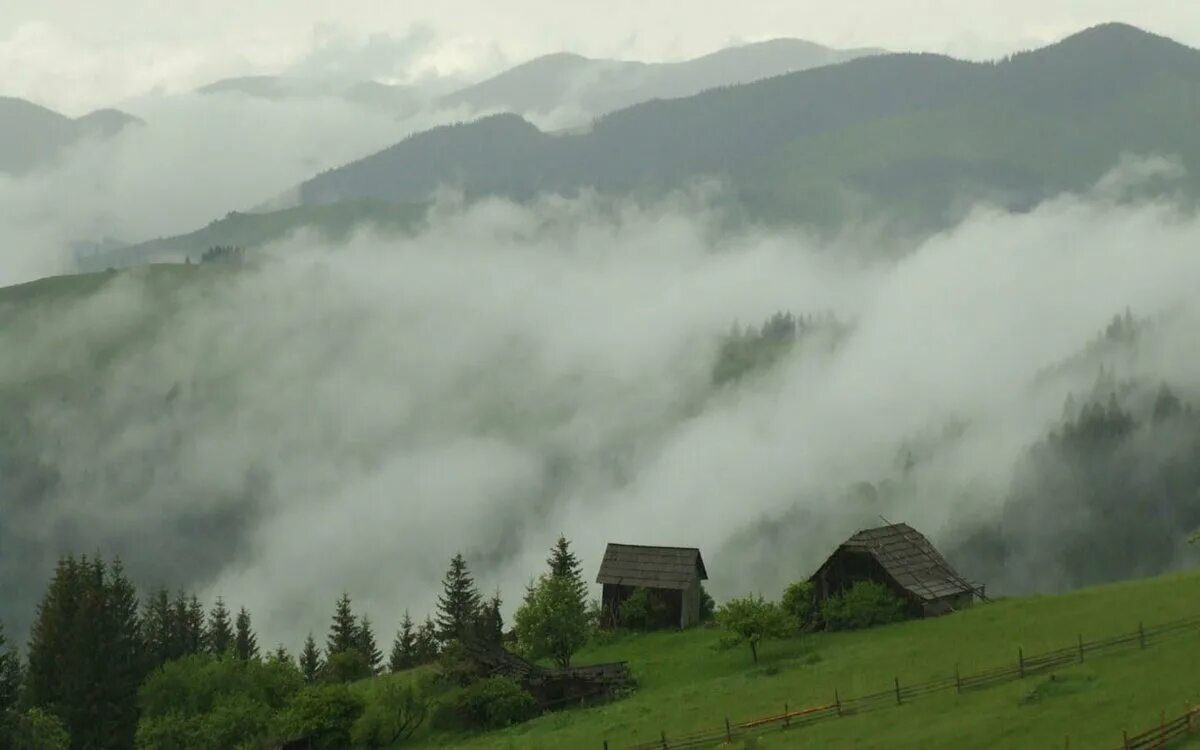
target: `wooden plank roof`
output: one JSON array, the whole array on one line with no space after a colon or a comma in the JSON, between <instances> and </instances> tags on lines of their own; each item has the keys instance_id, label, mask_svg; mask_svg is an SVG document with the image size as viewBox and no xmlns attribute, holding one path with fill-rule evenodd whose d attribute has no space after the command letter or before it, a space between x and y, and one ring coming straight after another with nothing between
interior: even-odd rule
<instances>
[{"instance_id":1,"label":"wooden plank roof","mask_svg":"<svg viewBox=\"0 0 1200 750\"><path fill-rule=\"evenodd\" d=\"M608 543L596 582L603 584L613 584L636 587L680 590L688 588L694 580L707 580L707 574L698 548L661 547Z\"/></svg>"},{"instance_id":2,"label":"wooden plank roof","mask_svg":"<svg viewBox=\"0 0 1200 750\"><path fill-rule=\"evenodd\" d=\"M834 554L843 551L868 554L874 557L894 581L912 595L924 601L930 601L975 591L974 586L957 573L926 537L907 524L900 523L860 531L851 536Z\"/></svg>"}]
</instances>

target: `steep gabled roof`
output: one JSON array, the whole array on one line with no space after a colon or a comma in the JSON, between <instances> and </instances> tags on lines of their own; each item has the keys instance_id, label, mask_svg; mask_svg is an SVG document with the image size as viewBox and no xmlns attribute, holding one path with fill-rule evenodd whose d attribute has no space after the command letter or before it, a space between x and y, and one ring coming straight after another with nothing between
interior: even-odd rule
<instances>
[{"instance_id":1,"label":"steep gabled roof","mask_svg":"<svg viewBox=\"0 0 1200 750\"><path fill-rule=\"evenodd\" d=\"M707 580L707 574L699 550L695 548L661 547L608 543L597 579L597 583L663 589L687 589L695 579Z\"/></svg>"},{"instance_id":2,"label":"steep gabled roof","mask_svg":"<svg viewBox=\"0 0 1200 750\"><path fill-rule=\"evenodd\" d=\"M958 574L925 537L907 524L901 523L857 532L839 547L834 556L843 551L871 555L898 585L914 596L926 602L975 591L973 585Z\"/></svg>"}]
</instances>

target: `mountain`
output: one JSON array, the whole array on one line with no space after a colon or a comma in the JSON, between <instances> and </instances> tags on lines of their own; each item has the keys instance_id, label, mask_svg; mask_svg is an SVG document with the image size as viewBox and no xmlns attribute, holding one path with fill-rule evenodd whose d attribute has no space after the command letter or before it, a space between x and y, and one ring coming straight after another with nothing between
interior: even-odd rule
<instances>
[{"instance_id":1,"label":"mountain","mask_svg":"<svg viewBox=\"0 0 1200 750\"><path fill-rule=\"evenodd\" d=\"M416 112L426 99L425 95L415 87L388 84L371 81L346 82L313 80L299 77L262 75L221 79L197 89L196 93L207 95L237 95L271 101L284 101L290 99L321 98L334 98L341 99L366 107L404 117Z\"/></svg>"},{"instance_id":2,"label":"mountain","mask_svg":"<svg viewBox=\"0 0 1200 750\"><path fill-rule=\"evenodd\" d=\"M549 113L561 108L574 108L593 117L656 98L675 98L693 95L707 89L744 83L790 72L838 63L884 51L873 49L835 50L807 41L792 39L777 39L726 49L687 61L672 63L648 63L589 58L567 53L552 54L537 58L484 81L442 98L440 103L453 107L464 106L477 111L498 110L534 115Z\"/></svg>"},{"instance_id":3,"label":"mountain","mask_svg":"<svg viewBox=\"0 0 1200 750\"><path fill-rule=\"evenodd\" d=\"M298 189L303 203L326 203L364 199L419 203L438 185L459 188L469 197L500 195L521 200L544 190L567 193L588 187L616 193L669 191L702 177L719 177L737 203L758 217L834 223L878 210L921 228L946 226L976 201L987 200L1019 210L1060 191L1086 189L1128 154L1161 154L1177 158L1188 171L1188 193L1198 193L1200 169L1200 51L1122 24L1091 28L1048 47L991 63L966 62L930 53L875 56L705 92L688 98L650 101L601 117L588 132L549 135L515 115L500 115L420 133L378 153L311 179Z\"/></svg>"},{"instance_id":4,"label":"mountain","mask_svg":"<svg viewBox=\"0 0 1200 750\"><path fill-rule=\"evenodd\" d=\"M112 109L99 110L79 118L73 119L23 99L0 96L0 173L20 174L52 162L62 150L85 138L109 138L129 125L142 122L131 115Z\"/></svg>"}]
</instances>

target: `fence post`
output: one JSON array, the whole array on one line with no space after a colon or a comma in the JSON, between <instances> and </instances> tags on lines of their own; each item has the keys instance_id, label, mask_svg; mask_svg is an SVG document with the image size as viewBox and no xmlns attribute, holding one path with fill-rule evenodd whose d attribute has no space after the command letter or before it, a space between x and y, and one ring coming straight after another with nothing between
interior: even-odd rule
<instances>
[{"instance_id":1,"label":"fence post","mask_svg":"<svg viewBox=\"0 0 1200 750\"><path fill-rule=\"evenodd\" d=\"M956 693L961 693L961 681L959 665L956 663L955 670Z\"/></svg>"},{"instance_id":2,"label":"fence post","mask_svg":"<svg viewBox=\"0 0 1200 750\"><path fill-rule=\"evenodd\" d=\"M1025 675L1025 672L1023 656L1023 649L1019 647L1019 665L1019 677L1023 679Z\"/></svg>"},{"instance_id":3,"label":"fence post","mask_svg":"<svg viewBox=\"0 0 1200 750\"><path fill-rule=\"evenodd\" d=\"M1123 750L1130 750L1128 735L1127 730L1123 730Z\"/></svg>"},{"instance_id":4,"label":"fence post","mask_svg":"<svg viewBox=\"0 0 1200 750\"><path fill-rule=\"evenodd\" d=\"M1166 731L1165 709L1160 712L1160 740L1159 747L1165 746L1167 737Z\"/></svg>"},{"instance_id":5,"label":"fence post","mask_svg":"<svg viewBox=\"0 0 1200 750\"><path fill-rule=\"evenodd\" d=\"M839 694L835 688L835 702L837 714L839 718L843 716L842 707Z\"/></svg>"},{"instance_id":6,"label":"fence post","mask_svg":"<svg viewBox=\"0 0 1200 750\"><path fill-rule=\"evenodd\" d=\"M603 742L603 744L604 750L609 750L609 744L606 738Z\"/></svg>"},{"instance_id":7,"label":"fence post","mask_svg":"<svg viewBox=\"0 0 1200 750\"><path fill-rule=\"evenodd\" d=\"M1139 640L1140 648L1145 649L1145 639L1144 630L1142 622L1139 622Z\"/></svg>"},{"instance_id":8,"label":"fence post","mask_svg":"<svg viewBox=\"0 0 1200 750\"><path fill-rule=\"evenodd\" d=\"M1081 633L1078 636L1078 644L1079 662L1083 664L1084 658L1084 645Z\"/></svg>"},{"instance_id":9,"label":"fence post","mask_svg":"<svg viewBox=\"0 0 1200 750\"><path fill-rule=\"evenodd\" d=\"M731 729L729 720L726 716L725 720L726 734L726 739L727 743L732 743Z\"/></svg>"},{"instance_id":10,"label":"fence post","mask_svg":"<svg viewBox=\"0 0 1200 750\"><path fill-rule=\"evenodd\" d=\"M897 705L901 705L902 704L900 688L898 677L895 677L894 680Z\"/></svg>"},{"instance_id":11,"label":"fence post","mask_svg":"<svg viewBox=\"0 0 1200 750\"><path fill-rule=\"evenodd\" d=\"M667 750L668 748L667 740L665 736L665 730L662 730L661 735L661 745L663 750Z\"/></svg>"},{"instance_id":12,"label":"fence post","mask_svg":"<svg viewBox=\"0 0 1200 750\"><path fill-rule=\"evenodd\" d=\"M784 723L785 728L790 727L790 713L787 702L785 704Z\"/></svg>"}]
</instances>

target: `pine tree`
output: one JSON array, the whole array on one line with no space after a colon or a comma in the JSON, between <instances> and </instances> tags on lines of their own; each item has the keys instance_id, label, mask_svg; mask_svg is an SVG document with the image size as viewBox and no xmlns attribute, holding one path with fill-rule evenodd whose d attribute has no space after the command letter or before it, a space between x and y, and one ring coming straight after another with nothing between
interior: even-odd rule
<instances>
[{"instance_id":1,"label":"pine tree","mask_svg":"<svg viewBox=\"0 0 1200 750\"><path fill-rule=\"evenodd\" d=\"M416 665L416 634L413 622L407 610L406 610L392 648L389 664L390 671L397 672L411 668Z\"/></svg>"},{"instance_id":2,"label":"pine tree","mask_svg":"<svg viewBox=\"0 0 1200 750\"><path fill-rule=\"evenodd\" d=\"M428 614L425 620L416 632L415 643L415 660L417 664L426 664L437 658L439 651L436 626Z\"/></svg>"},{"instance_id":3,"label":"pine tree","mask_svg":"<svg viewBox=\"0 0 1200 750\"><path fill-rule=\"evenodd\" d=\"M186 620L186 626L184 630L186 636L187 654L198 654L207 652L209 635L206 624L206 614L203 606L199 599L193 594L189 599Z\"/></svg>"},{"instance_id":4,"label":"pine tree","mask_svg":"<svg viewBox=\"0 0 1200 750\"><path fill-rule=\"evenodd\" d=\"M29 644L29 664L24 699L29 707L46 710L59 717L70 734L74 746L99 749L132 747L137 723L137 689L146 674L135 593L118 561L110 567L101 560L65 558L61 559L38 609Z\"/></svg>"},{"instance_id":5,"label":"pine tree","mask_svg":"<svg viewBox=\"0 0 1200 750\"><path fill-rule=\"evenodd\" d=\"M452 558L450 566L443 581L443 593L438 599L437 632L438 639L442 645L471 636L479 608L480 597L462 554L458 553Z\"/></svg>"},{"instance_id":6,"label":"pine tree","mask_svg":"<svg viewBox=\"0 0 1200 750\"><path fill-rule=\"evenodd\" d=\"M307 637L299 660L300 669L306 682L311 683L316 682L320 675L323 665L320 653L315 643L312 633L310 632Z\"/></svg>"},{"instance_id":7,"label":"pine tree","mask_svg":"<svg viewBox=\"0 0 1200 750\"><path fill-rule=\"evenodd\" d=\"M493 596L481 606L478 618L477 633L483 641L496 645L501 645L503 638L503 620L501 612L502 602L498 588Z\"/></svg>"},{"instance_id":8,"label":"pine tree","mask_svg":"<svg viewBox=\"0 0 1200 750\"><path fill-rule=\"evenodd\" d=\"M224 656L233 646L234 636L228 610L222 598L218 597L214 606L209 615L208 626L208 653L218 657Z\"/></svg>"},{"instance_id":9,"label":"pine tree","mask_svg":"<svg viewBox=\"0 0 1200 750\"><path fill-rule=\"evenodd\" d=\"M144 648L150 667L155 668L179 656L174 651L174 613L168 592L165 588L159 588L153 592L147 601L142 615Z\"/></svg>"},{"instance_id":10,"label":"pine tree","mask_svg":"<svg viewBox=\"0 0 1200 750\"><path fill-rule=\"evenodd\" d=\"M243 606L235 618L235 630L234 651L237 658L243 661L258 660L259 654L256 636L252 630L250 614Z\"/></svg>"},{"instance_id":11,"label":"pine tree","mask_svg":"<svg viewBox=\"0 0 1200 750\"><path fill-rule=\"evenodd\" d=\"M292 664L292 658L286 647L281 642L277 647L270 657L275 662L281 664Z\"/></svg>"},{"instance_id":12,"label":"pine tree","mask_svg":"<svg viewBox=\"0 0 1200 750\"><path fill-rule=\"evenodd\" d=\"M21 665L18 654L8 644L4 632L2 623L0 623L0 718L7 711L15 706L19 698L22 680L22 674Z\"/></svg>"},{"instance_id":13,"label":"pine tree","mask_svg":"<svg viewBox=\"0 0 1200 750\"><path fill-rule=\"evenodd\" d=\"M551 575L569 580L571 584L571 588L578 600L586 605L587 597L587 586L583 579L582 572L582 566L570 548L570 542L561 534L547 561Z\"/></svg>"},{"instance_id":14,"label":"pine tree","mask_svg":"<svg viewBox=\"0 0 1200 750\"><path fill-rule=\"evenodd\" d=\"M171 607L170 620L170 659L176 659L185 656L200 653L204 650L205 631L203 607L195 596L188 597L183 591L179 591Z\"/></svg>"},{"instance_id":15,"label":"pine tree","mask_svg":"<svg viewBox=\"0 0 1200 750\"><path fill-rule=\"evenodd\" d=\"M351 600L345 591L336 604L331 626L326 645L326 659L344 651L356 648L358 644L358 626L351 607Z\"/></svg>"},{"instance_id":16,"label":"pine tree","mask_svg":"<svg viewBox=\"0 0 1200 750\"><path fill-rule=\"evenodd\" d=\"M377 646L369 616L363 615L357 628L355 648L362 654L373 673L378 673L382 662L383 656Z\"/></svg>"}]
</instances>

